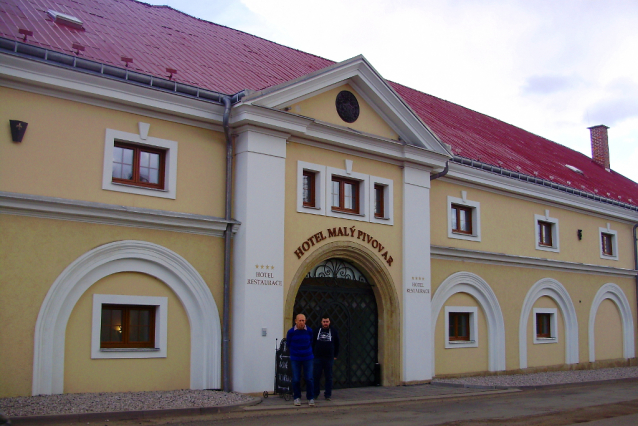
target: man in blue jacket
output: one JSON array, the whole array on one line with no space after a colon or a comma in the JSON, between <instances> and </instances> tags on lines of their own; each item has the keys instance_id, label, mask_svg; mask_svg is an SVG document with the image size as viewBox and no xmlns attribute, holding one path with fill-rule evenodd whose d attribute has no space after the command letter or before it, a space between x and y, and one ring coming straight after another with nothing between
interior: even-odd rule
<instances>
[{"instance_id":1,"label":"man in blue jacket","mask_svg":"<svg viewBox=\"0 0 638 426\"><path fill-rule=\"evenodd\" d=\"M322 371L325 372L325 388L324 395L327 401L331 399L332 387L333 382L332 378L333 362L337 359L339 352L339 335L337 330L331 326L329 316L326 314L322 316L321 324L321 328L315 330L313 335L314 371L314 394L317 398L320 393L320 382Z\"/></svg>"},{"instance_id":2,"label":"man in blue jacket","mask_svg":"<svg viewBox=\"0 0 638 426\"><path fill-rule=\"evenodd\" d=\"M300 384L301 376L301 371L303 368L304 377L306 384L306 396L310 406L315 406L313 391L314 391L313 374L313 353L312 344L313 334L311 328L306 326L306 317L302 314L298 314L295 319L295 326L287 332L287 341L290 351L290 355L292 371L292 379L294 406L301 406L301 388Z\"/></svg>"}]
</instances>

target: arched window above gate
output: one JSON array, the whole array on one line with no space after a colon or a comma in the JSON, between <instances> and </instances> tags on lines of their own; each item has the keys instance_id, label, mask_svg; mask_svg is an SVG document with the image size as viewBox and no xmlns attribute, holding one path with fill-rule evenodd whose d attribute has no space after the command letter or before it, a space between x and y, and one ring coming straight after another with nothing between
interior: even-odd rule
<instances>
[{"instance_id":1,"label":"arched window above gate","mask_svg":"<svg viewBox=\"0 0 638 426\"><path fill-rule=\"evenodd\" d=\"M333 259L328 259L320 263L316 266L307 274L306 278L331 278L348 280L361 282L362 283L369 284L369 283L365 276L353 265L341 259L331 258Z\"/></svg>"}]
</instances>

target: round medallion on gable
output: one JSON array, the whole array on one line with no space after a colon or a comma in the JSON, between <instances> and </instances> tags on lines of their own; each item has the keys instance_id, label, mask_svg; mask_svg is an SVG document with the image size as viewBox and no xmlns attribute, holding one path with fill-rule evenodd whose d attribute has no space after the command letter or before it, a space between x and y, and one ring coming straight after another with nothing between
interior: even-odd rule
<instances>
[{"instance_id":1,"label":"round medallion on gable","mask_svg":"<svg viewBox=\"0 0 638 426\"><path fill-rule=\"evenodd\" d=\"M341 119L348 123L352 123L358 119L360 111L359 104L356 97L352 92L348 91L341 91L336 98L336 108L339 115Z\"/></svg>"}]
</instances>

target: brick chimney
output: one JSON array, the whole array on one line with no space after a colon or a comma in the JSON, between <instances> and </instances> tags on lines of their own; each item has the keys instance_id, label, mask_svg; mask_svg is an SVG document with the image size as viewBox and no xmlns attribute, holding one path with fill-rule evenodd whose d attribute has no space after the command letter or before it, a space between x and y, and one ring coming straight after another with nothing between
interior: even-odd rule
<instances>
[{"instance_id":1,"label":"brick chimney","mask_svg":"<svg viewBox=\"0 0 638 426\"><path fill-rule=\"evenodd\" d=\"M610 169L610 163L608 141L608 134L607 129L610 127L603 125L596 125L598 126L589 127L591 137L592 159L598 164L604 167L608 172Z\"/></svg>"}]
</instances>

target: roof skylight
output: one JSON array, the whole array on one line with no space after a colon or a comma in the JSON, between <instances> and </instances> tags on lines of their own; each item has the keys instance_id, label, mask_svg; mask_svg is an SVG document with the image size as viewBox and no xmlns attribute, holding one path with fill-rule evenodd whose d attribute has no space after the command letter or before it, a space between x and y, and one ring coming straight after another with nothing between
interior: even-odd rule
<instances>
[{"instance_id":1,"label":"roof skylight","mask_svg":"<svg viewBox=\"0 0 638 426\"><path fill-rule=\"evenodd\" d=\"M565 168L566 167L573 171L582 175L584 175L584 172L576 167L568 164L565 164Z\"/></svg>"},{"instance_id":2,"label":"roof skylight","mask_svg":"<svg viewBox=\"0 0 638 426\"><path fill-rule=\"evenodd\" d=\"M77 17L59 12L49 9L47 13L54 21L55 23L62 24L78 29L83 29L83 22Z\"/></svg>"}]
</instances>

